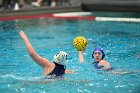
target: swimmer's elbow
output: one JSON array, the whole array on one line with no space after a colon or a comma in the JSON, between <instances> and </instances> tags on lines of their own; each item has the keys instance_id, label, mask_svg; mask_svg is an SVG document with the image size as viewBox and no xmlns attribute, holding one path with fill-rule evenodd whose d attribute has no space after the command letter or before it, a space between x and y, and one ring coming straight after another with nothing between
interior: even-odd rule
<instances>
[{"instance_id":1,"label":"swimmer's elbow","mask_svg":"<svg viewBox=\"0 0 140 93\"><path fill-rule=\"evenodd\" d=\"M37 54L33 51L30 51L29 54L31 57L35 56Z\"/></svg>"},{"instance_id":2,"label":"swimmer's elbow","mask_svg":"<svg viewBox=\"0 0 140 93\"><path fill-rule=\"evenodd\" d=\"M33 51L31 52L29 52L30 57L36 61L38 58L39 60L39 56Z\"/></svg>"}]
</instances>

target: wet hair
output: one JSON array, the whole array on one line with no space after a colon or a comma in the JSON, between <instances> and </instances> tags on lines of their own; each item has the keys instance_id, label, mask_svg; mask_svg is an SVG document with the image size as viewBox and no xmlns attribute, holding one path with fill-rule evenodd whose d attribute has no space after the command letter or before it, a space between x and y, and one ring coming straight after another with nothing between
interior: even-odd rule
<instances>
[{"instance_id":1,"label":"wet hair","mask_svg":"<svg viewBox=\"0 0 140 93\"><path fill-rule=\"evenodd\" d=\"M94 59L93 53L94 55L94 52L98 50L99 51L102 53L102 59L104 59L105 55L104 50L103 52L103 48L99 47L96 47L93 51L92 56Z\"/></svg>"}]
</instances>

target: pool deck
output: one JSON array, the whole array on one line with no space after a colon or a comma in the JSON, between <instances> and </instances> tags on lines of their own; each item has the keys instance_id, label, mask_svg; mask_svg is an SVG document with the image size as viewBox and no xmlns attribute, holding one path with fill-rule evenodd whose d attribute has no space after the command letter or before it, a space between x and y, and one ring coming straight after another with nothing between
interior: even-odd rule
<instances>
[{"instance_id":1,"label":"pool deck","mask_svg":"<svg viewBox=\"0 0 140 93\"><path fill-rule=\"evenodd\" d=\"M66 4L57 6L55 7L51 7L47 5L44 5L40 7L33 7L33 6L29 4L25 4L24 7L20 8L20 10L0 10L0 18L15 16L21 16L41 14L44 14L49 13L47 14L55 13L72 12L90 11L94 12L95 11L105 11L109 12L107 11L120 12L133 12L140 13L140 0L136 0L132 1L133 0L127 0L123 1L117 0L113 1L115 0L104 1L106 0L70 0L71 5Z\"/></svg>"},{"instance_id":2,"label":"pool deck","mask_svg":"<svg viewBox=\"0 0 140 93\"><path fill-rule=\"evenodd\" d=\"M19 10L10 10L0 11L0 17L4 17L15 16L20 16L25 15L23 16L28 15L43 14L49 13L48 14L54 13L58 13L62 12L60 13L65 12L78 12L82 11L80 6L61 6L53 7L47 6L43 6L39 8L38 7L34 7L26 5L27 6L23 6L26 7Z\"/></svg>"},{"instance_id":3,"label":"pool deck","mask_svg":"<svg viewBox=\"0 0 140 93\"><path fill-rule=\"evenodd\" d=\"M44 14L48 13L48 14L52 13L56 13L71 12L77 12L82 11L81 6L80 0L69 0L69 2L65 2L56 6L57 7L52 7L50 6L46 3L45 3L40 7L35 7L30 4L26 2L23 7L18 10L9 9L1 10L0 11L0 18L7 17L15 16L19 16L23 15L21 16L25 15L23 16L29 15Z\"/></svg>"}]
</instances>

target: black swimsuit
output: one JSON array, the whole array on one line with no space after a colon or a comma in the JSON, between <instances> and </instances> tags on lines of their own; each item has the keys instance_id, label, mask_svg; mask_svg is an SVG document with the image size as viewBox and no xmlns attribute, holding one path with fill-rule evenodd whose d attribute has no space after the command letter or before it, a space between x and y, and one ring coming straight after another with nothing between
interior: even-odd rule
<instances>
[{"instance_id":1,"label":"black swimsuit","mask_svg":"<svg viewBox=\"0 0 140 93\"><path fill-rule=\"evenodd\" d=\"M65 74L65 72L66 66L61 65L54 62L55 66L54 70L48 75L55 76L61 76Z\"/></svg>"}]
</instances>

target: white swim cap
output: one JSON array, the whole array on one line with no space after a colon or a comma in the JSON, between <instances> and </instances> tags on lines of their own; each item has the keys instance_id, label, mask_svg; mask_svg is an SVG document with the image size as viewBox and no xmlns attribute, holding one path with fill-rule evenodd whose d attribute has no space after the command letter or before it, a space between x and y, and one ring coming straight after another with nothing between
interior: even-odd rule
<instances>
[{"instance_id":1,"label":"white swim cap","mask_svg":"<svg viewBox=\"0 0 140 93\"><path fill-rule=\"evenodd\" d=\"M54 56L54 62L55 62L61 65L65 65L64 66L68 63L67 58L68 54L66 52L62 51L59 52L59 53Z\"/></svg>"}]
</instances>

